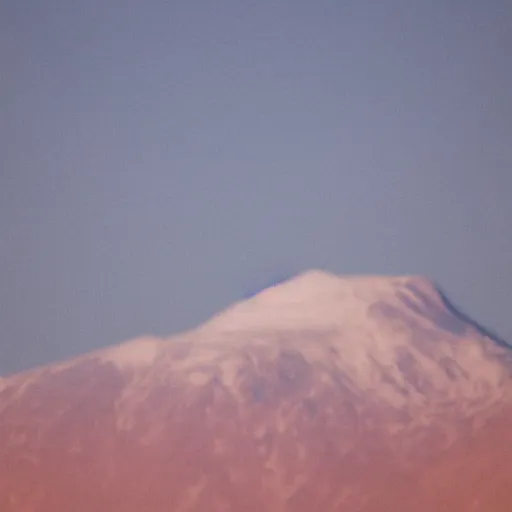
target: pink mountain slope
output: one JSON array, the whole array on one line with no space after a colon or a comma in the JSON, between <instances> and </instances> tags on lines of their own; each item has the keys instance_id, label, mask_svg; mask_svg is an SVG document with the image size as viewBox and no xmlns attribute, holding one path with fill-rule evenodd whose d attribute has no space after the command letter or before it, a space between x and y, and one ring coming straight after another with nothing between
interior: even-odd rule
<instances>
[{"instance_id":1,"label":"pink mountain slope","mask_svg":"<svg viewBox=\"0 0 512 512\"><path fill-rule=\"evenodd\" d=\"M421 277L340 277L312 270L233 306L196 329L168 339L142 338L53 365L0 379L0 510L4 512L262 512L411 512L453 511L504 512L512 507L512 350L494 340L451 307L431 282Z\"/></svg>"}]
</instances>

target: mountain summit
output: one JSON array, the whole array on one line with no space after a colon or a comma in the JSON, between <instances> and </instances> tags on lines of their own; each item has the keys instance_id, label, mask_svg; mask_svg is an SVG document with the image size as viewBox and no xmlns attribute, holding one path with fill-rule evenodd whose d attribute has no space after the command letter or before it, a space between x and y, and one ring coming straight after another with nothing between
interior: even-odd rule
<instances>
[{"instance_id":1,"label":"mountain summit","mask_svg":"<svg viewBox=\"0 0 512 512\"><path fill-rule=\"evenodd\" d=\"M512 436L509 427L512 416L512 353L452 307L436 286L425 277L338 276L314 269L265 290L228 308L196 329L166 339L142 338L0 380L0 509L7 512L67 510L137 512L141 510L175 512L230 511L308 512L312 510L353 512L458 510L502 512L512 500Z\"/></svg>"},{"instance_id":2,"label":"mountain summit","mask_svg":"<svg viewBox=\"0 0 512 512\"><path fill-rule=\"evenodd\" d=\"M263 329L275 328L279 329L317 327L325 329L330 325L339 327L355 321L354 315L366 315L367 309L376 303L387 304L396 309L396 314L410 315L416 307L427 307L421 313L425 315L440 313L444 306L442 298L435 285L424 277L407 277L357 276L340 277L320 270L312 270L304 273L290 280L264 290L252 298L234 305L206 325L220 326L221 322L225 329L255 328L259 325Z\"/></svg>"}]
</instances>

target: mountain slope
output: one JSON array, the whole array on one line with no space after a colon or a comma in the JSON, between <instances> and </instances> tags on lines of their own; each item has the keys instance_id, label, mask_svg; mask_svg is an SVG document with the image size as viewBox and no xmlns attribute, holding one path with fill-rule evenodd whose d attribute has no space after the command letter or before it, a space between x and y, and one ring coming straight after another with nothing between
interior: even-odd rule
<instances>
[{"instance_id":1,"label":"mountain slope","mask_svg":"<svg viewBox=\"0 0 512 512\"><path fill-rule=\"evenodd\" d=\"M421 511L442 510L503 511L512 500L512 435L508 427L512 418L512 353L455 311L432 283L423 277L340 277L312 270L232 306L197 329L169 339L142 338L64 362L0 380L0 509L8 512L64 510L93 511L286 511Z\"/></svg>"}]
</instances>

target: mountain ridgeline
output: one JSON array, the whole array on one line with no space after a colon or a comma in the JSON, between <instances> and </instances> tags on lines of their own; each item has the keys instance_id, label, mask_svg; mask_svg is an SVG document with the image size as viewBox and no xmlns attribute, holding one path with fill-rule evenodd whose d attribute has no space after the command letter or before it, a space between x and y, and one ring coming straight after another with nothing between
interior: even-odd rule
<instances>
[{"instance_id":1,"label":"mountain ridgeline","mask_svg":"<svg viewBox=\"0 0 512 512\"><path fill-rule=\"evenodd\" d=\"M198 328L166 339L143 337L65 361L0 379L0 508L3 512L73 510L79 512L262 512L370 512L449 511L504 512L512 502L512 349L458 311L430 280L417 276L338 276L314 270L273 285L228 308Z\"/></svg>"}]
</instances>

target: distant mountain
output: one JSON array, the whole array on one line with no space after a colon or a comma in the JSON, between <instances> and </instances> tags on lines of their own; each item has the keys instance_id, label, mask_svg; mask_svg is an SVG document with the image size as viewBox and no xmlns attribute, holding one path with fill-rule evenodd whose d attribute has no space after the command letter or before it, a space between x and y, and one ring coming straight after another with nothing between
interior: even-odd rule
<instances>
[{"instance_id":1,"label":"distant mountain","mask_svg":"<svg viewBox=\"0 0 512 512\"><path fill-rule=\"evenodd\" d=\"M320 271L311 271L264 290L249 299L236 304L198 328L168 339L142 338L67 361L0 379L0 510L4 512L313 512L423 512L442 511L503 512L510 509L512 496L512 350L457 311L430 281L421 277L340 277Z\"/></svg>"}]
</instances>

